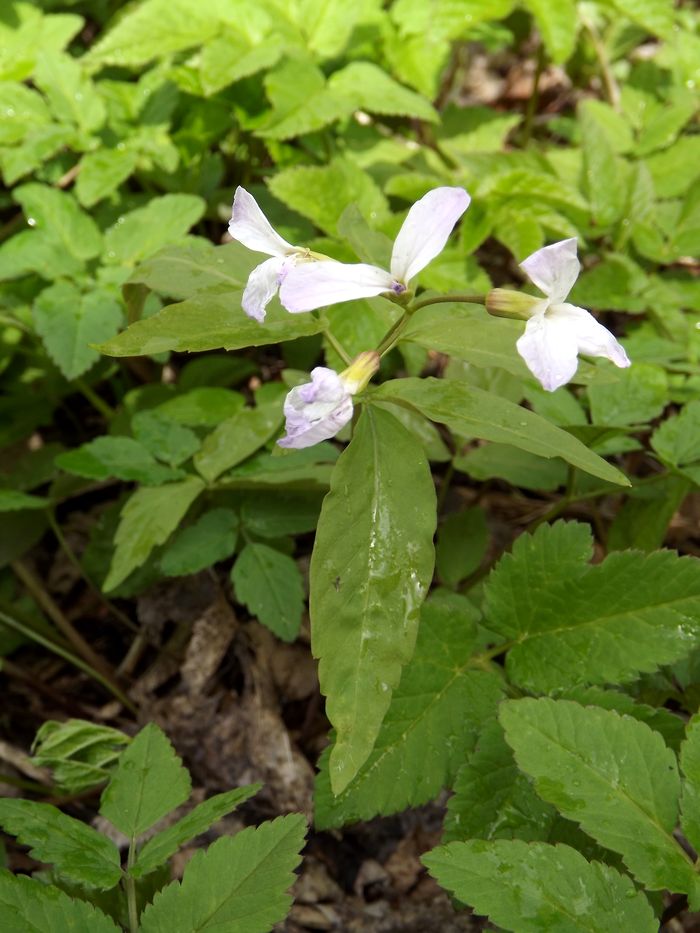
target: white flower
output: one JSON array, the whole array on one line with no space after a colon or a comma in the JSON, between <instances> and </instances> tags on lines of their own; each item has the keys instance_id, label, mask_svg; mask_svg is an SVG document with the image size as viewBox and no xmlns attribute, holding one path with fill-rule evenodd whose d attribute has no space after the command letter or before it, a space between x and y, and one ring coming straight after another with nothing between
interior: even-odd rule
<instances>
[{"instance_id":1,"label":"white flower","mask_svg":"<svg viewBox=\"0 0 700 933\"><path fill-rule=\"evenodd\" d=\"M284 407L286 422L286 435L277 441L281 447L299 449L311 446L333 436L352 419L353 411L352 396L365 387L379 366L379 355L371 350L359 355L348 368L339 374L330 368L316 367L311 373L311 382L293 388L286 397Z\"/></svg>"},{"instance_id":2,"label":"white flower","mask_svg":"<svg viewBox=\"0 0 700 933\"><path fill-rule=\"evenodd\" d=\"M517 349L531 371L546 390L553 391L568 382L575 374L578 364L577 353L606 357L619 367L628 367L630 362L624 349L610 332L587 311L565 301L578 276L581 267L577 257L577 238L569 238L538 250L520 264L527 276L548 297L535 303L523 335L517 342Z\"/></svg>"},{"instance_id":3,"label":"white flower","mask_svg":"<svg viewBox=\"0 0 700 933\"><path fill-rule=\"evenodd\" d=\"M284 277L280 291L280 299L284 307L292 313L308 311L334 303L375 296L385 292L400 294L406 291L409 281L442 251L455 224L470 204L470 197L464 189L453 187L440 187L429 192L411 207L394 243L389 271L367 264L346 264L334 261L297 266Z\"/></svg>"},{"instance_id":4,"label":"white flower","mask_svg":"<svg viewBox=\"0 0 700 933\"><path fill-rule=\"evenodd\" d=\"M232 216L228 227L230 235L251 250L268 254L272 257L258 265L250 274L242 298L242 308L248 316L262 323L265 318L265 308L277 292L288 271L298 262L314 258L308 249L291 245L276 233L251 194L240 186L236 189L232 209Z\"/></svg>"}]
</instances>

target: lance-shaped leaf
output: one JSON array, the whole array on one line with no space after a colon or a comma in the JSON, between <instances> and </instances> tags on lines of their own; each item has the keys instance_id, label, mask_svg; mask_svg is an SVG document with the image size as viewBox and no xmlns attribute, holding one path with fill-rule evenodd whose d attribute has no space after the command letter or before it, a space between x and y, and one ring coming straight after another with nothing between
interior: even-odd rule
<instances>
[{"instance_id":1,"label":"lance-shaped leaf","mask_svg":"<svg viewBox=\"0 0 700 933\"><path fill-rule=\"evenodd\" d=\"M666 889L688 893L692 904L699 903L700 883L692 862L672 835L677 822L680 782L676 758L660 736L643 723L615 712L592 707L583 707L575 702L542 698L507 701L501 705L500 718L519 767L534 780L537 792L564 816L579 823L582 829L603 846L621 854L626 865L639 881L653 890Z\"/></svg>"},{"instance_id":2,"label":"lance-shaped leaf","mask_svg":"<svg viewBox=\"0 0 700 933\"><path fill-rule=\"evenodd\" d=\"M58 888L22 875L13 875L4 870L0 872L0 916L2 920L4 933L24 933L28 931L50 931L54 933L119 933L120 928L107 916L85 901L72 899Z\"/></svg>"},{"instance_id":3,"label":"lance-shaped leaf","mask_svg":"<svg viewBox=\"0 0 700 933\"><path fill-rule=\"evenodd\" d=\"M198 805L189 813L174 824L148 840L140 851L136 862L128 873L139 879L160 866L184 844L205 832L217 821L255 794L262 785L255 784L216 795Z\"/></svg>"},{"instance_id":4,"label":"lance-shaped leaf","mask_svg":"<svg viewBox=\"0 0 700 933\"><path fill-rule=\"evenodd\" d=\"M291 814L263 824L257 828L247 828L233 837L222 837L210 846L206 852L200 850L188 864L181 883L174 882L158 893L142 914L140 930L144 933L197 933L201 931L218 929L227 933L267 933L275 923L283 919L291 903L291 898L286 892L294 880L293 871L300 860L300 851L304 843L305 821L301 815Z\"/></svg>"},{"instance_id":5,"label":"lance-shaped leaf","mask_svg":"<svg viewBox=\"0 0 700 933\"><path fill-rule=\"evenodd\" d=\"M5 798L0 801L0 824L6 832L13 834L21 844L31 846L31 855L39 861L52 863L61 875L86 886L107 889L114 887L121 878L120 857L118 849L113 842L86 824L63 813L54 806L27 800Z\"/></svg>"},{"instance_id":6,"label":"lance-shaped leaf","mask_svg":"<svg viewBox=\"0 0 700 933\"><path fill-rule=\"evenodd\" d=\"M496 674L471 665L476 633L477 612L466 597L451 594L430 600L423 606L414 656L404 670L380 730L372 753L350 784L335 798L331 792L328 765L330 750L324 752L316 785L316 808L315 821L317 828L329 828L422 804L433 798L449 783L474 741L482 723L494 714L502 693L501 679Z\"/></svg>"},{"instance_id":7,"label":"lance-shaped leaf","mask_svg":"<svg viewBox=\"0 0 700 933\"><path fill-rule=\"evenodd\" d=\"M422 858L430 872L440 884L505 930L527 933L618 933L622 930L651 933L658 929L658 923L643 893L636 891L630 878L606 865L587 861L578 851L565 845L556 846L512 840L487 841L473 840L466 842L455 842L434 850Z\"/></svg>"},{"instance_id":8,"label":"lance-shaped leaf","mask_svg":"<svg viewBox=\"0 0 700 933\"><path fill-rule=\"evenodd\" d=\"M330 760L331 786L336 795L346 787L369 756L403 667L413 654L421 604L431 579L434 561L435 491L422 445L385 410L371 409L363 411L351 442L337 462L320 517L311 565L311 591L312 649L319 662L320 687L327 698L326 711L338 735Z\"/></svg>"},{"instance_id":9,"label":"lance-shaped leaf","mask_svg":"<svg viewBox=\"0 0 700 933\"><path fill-rule=\"evenodd\" d=\"M138 836L188 799L191 789L190 776L164 734L153 722L142 729L120 757L119 764L101 798L100 813L129 838Z\"/></svg>"},{"instance_id":10,"label":"lance-shaped leaf","mask_svg":"<svg viewBox=\"0 0 700 933\"><path fill-rule=\"evenodd\" d=\"M415 409L434 421L443 423L459 434L509 444L545 458L560 457L572 465L604 480L622 485L630 484L621 472L594 453L573 436L532 412L500 397L463 382L452 380L407 378L384 383L375 393L376 398L394 401Z\"/></svg>"},{"instance_id":11,"label":"lance-shaped leaf","mask_svg":"<svg viewBox=\"0 0 700 933\"><path fill-rule=\"evenodd\" d=\"M680 765L685 779L683 785L681 803L681 825L689 841L696 850L700 852L700 716L695 715L688 724L686 732L686 738L681 748Z\"/></svg>"},{"instance_id":12,"label":"lance-shaped leaf","mask_svg":"<svg viewBox=\"0 0 700 933\"><path fill-rule=\"evenodd\" d=\"M542 692L586 682L596 684L625 682L686 657L700 642L700 562L691 557L678 557L673 551L659 551L648 554L634 551L611 553L602 564L591 566L586 563L592 543L588 527L569 522L540 527L534 535L522 535L515 543L511 554L503 557L488 579L485 592L488 627L513 643L506 660L509 677L525 688Z\"/></svg>"}]
</instances>

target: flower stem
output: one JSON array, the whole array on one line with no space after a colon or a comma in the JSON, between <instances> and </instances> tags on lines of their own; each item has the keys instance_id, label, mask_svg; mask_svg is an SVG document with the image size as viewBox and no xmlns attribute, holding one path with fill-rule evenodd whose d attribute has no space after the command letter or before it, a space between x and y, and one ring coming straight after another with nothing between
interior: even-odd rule
<instances>
[{"instance_id":1,"label":"flower stem","mask_svg":"<svg viewBox=\"0 0 700 933\"><path fill-rule=\"evenodd\" d=\"M340 357L347 367L352 361L351 357L329 329L324 330L324 335L333 349Z\"/></svg>"},{"instance_id":2,"label":"flower stem","mask_svg":"<svg viewBox=\"0 0 700 933\"><path fill-rule=\"evenodd\" d=\"M523 146L527 147L531 138L535 114L536 112L539 99L539 84L545 65L546 59L544 47L540 42L537 54L536 66L533 81L533 89L527 104L523 129Z\"/></svg>"},{"instance_id":3,"label":"flower stem","mask_svg":"<svg viewBox=\"0 0 700 933\"><path fill-rule=\"evenodd\" d=\"M445 295L443 296L435 296L423 299L414 303L410 309L412 313L422 308L433 304L444 303L468 303L485 305L486 295Z\"/></svg>"},{"instance_id":4,"label":"flower stem","mask_svg":"<svg viewBox=\"0 0 700 933\"><path fill-rule=\"evenodd\" d=\"M79 378L74 380L75 386L81 393L93 406L97 410L104 416L107 421L110 421L116 414L113 408L106 402L82 379Z\"/></svg>"},{"instance_id":5,"label":"flower stem","mask_svg":"<svg viewBox=\"0 0 700 933\"><path fill-rule=\"evenodd\" d=\"M130 933L138 933L139 926L138 921L138 911L136 897L135 879L128 873L125 879L125 888L128 907L129 927ZM136 837L132 836L130 841L127 864L127 870L129 873L136 861Z\"/></svg>"},{"instance_id":6,"label":"flower stem","mask_svg":"<svg viewBox=\"0 0 700 933\"><path fill-rule=\"evenodd\" d=\"M409 306L404 312L401 318L398 319L387 332L382 340L375 350L381 358L392 349L397 342L400 336L408 324L415 308Z\"/></svg>"}]
</instances>

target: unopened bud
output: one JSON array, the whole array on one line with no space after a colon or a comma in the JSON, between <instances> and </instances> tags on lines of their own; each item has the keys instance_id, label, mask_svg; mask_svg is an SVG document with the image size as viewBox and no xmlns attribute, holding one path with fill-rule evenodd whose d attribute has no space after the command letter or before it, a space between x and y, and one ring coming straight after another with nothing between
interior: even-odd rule
<instances>
[{"instance_id":1,"label":"unopened bud","mask_svg":"<svg viewBox=\"0 0 700 933\"><path fill-rule=\"evenodd\" d=\"M375 351L364 351L358 355L347 369L340 373L340 378L348 392L353 395L362 390L367 386L374 374L378 371L380 364L380 355Z\"/></svg>"},{"instance_id":2,"label":"unopened bud","mask_svg":"<svg viewBox=\"0 0 700 933\"><path fill-rule=\"evenodd\" d=\"M510 289L495 288L486 295L485 305L487 310L491 315L514 319L527 320L531 318L537 306L542 304L542 300L522 292Z\"/></svg>"}]
</instances>

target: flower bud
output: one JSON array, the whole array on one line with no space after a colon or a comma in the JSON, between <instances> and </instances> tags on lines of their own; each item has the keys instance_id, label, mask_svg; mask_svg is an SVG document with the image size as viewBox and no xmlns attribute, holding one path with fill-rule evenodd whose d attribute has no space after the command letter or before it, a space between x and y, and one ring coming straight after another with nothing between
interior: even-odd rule
<instances>
[{"instance_id":1,"label":"flower bud","mask_svg":"<svg viewBox=\"0 0 700 933\"><path fill-rule=\"evenodd\" d=\"M340 374L340 378L348 392L353 395L362 390L367 386L374 374L378 371L380 364L380 355L375 351L364 351L355 358L349 367Z\"/></svg>"},{"instance_id":2,"label":"flower bud","mask_svg":"<svg viewBox=\"0 0 700 933\"><path fill-rule=\"evenodd\" d=\"M511 289L496 288L491 290L486 296L485 305L488 312L493 316L524 320L530 319L534 313L538 305L542 304L542 299Z\"/></svg>"}]
</instances>

